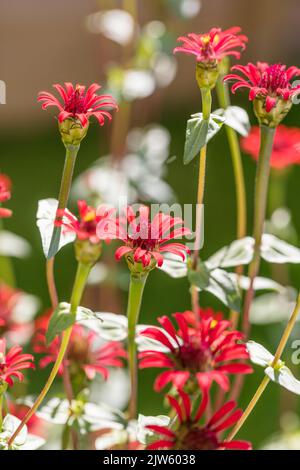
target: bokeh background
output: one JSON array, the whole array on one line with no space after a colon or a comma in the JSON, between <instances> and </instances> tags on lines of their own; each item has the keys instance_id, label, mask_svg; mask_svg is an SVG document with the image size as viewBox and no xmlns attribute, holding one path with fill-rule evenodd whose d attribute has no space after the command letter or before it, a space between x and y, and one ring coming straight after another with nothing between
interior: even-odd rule
<instances>
[{"instance_id":1,"label":"bokeh background","mask_svg":"<svg viewBox=\"0 0 300 470\"><path fill-rule=\"evenodd\" d=\"M127 65L134 50L134 44L121 45L102 34L93 15L112 8L123 8L127 1L99 0L73 0L42 2L35 0L2 0L0 20L0 78L5 81L7 88L6 104L0 106L0 170L10 176L13 182L13 197L9 205L15 215L5 222L5 228L22 236L29 241L32 247L31 255L21 260L13 260L18 287L38 297L41 303L40 314L49 306L45 277L45 264L35 220L38 199L57 196L64 155L64 149L59 137L54 112L43 112L35 99L39 90L49 90L53 83L68 81L88 84L95 82L106 84L111 64ZM261 60L300 65L299 33L300 5L299 0L254 0L248 1L230 0L137 0L139 24L141 28L153 21L163 22L168 33L164 47L174 48L176 36L190 32L204 32L214 26L225 28L239 24L249 39L249 46L243 55L242 62ZM178 66L176 75L169 85L157 89L144 99L132 101L128 127L142 127L155 122L169 130L171 138L166 180L173 189L180 203L192 203L196 196L197 161L183 167L182 160L186 121L190 114L199 112L201 104L199 92L194 77L194 60L181 56L176 59ZM203 254L205 258L236 238L235 190L231 161L225 132L220 132L209 147L205 204L205 243ZM286 413L300 414L299 402L272 383L239 435L253 441L257 449L273 434L290 425ZM170 279L163 273L155 271L150 277L145 293L141 319L143 323L153 323L157 316L191 308L187 281ZM98 159L110 153L113 145L112 124L100 130L94 122L82 146L74 175L79 175ZM124 313L126 306L126 290L118 289L110 279L100 287L94 286L87 290L83 304L99 311L103 310ZM57 256L56 271L60 300L67 300L72 286L75 264L72 247L68 246ZM140 410L144 415L161 413L163 396L152 392L154 373L145 370L141 374ZM294 226L300 234L299 195L300 168L296 165L289 175L286 205L290 208ZM253 327L252 338L274 350L283 327L281 323L261 327ZM243 155L243 161L246 180L248 208L248 232L251 233L255 164L249 156ZM257 369L255 374L247 378L240 404L245 406L262 378L262 369ZM208 293L202 293L201 298L202 304L226 311L224 307ZM245 94L241 93L233 98L234 103L248 109L252 124L255 120ZM294 106L285 123L298 127L300 122L299 106ZM300 266L290 268L291 285L297 288L300 283ZM122 157L124 135L119 130L115 151L118 158ZM46 375L44 371L30 383L30 392L35 392ZM263 264L262 272L270 276L270 268ZM167 66L163 74L174 73ZM291 350L287 350L287 361ZM218 107L215 99L214 108Z\"/></svg>"}]
</instances>

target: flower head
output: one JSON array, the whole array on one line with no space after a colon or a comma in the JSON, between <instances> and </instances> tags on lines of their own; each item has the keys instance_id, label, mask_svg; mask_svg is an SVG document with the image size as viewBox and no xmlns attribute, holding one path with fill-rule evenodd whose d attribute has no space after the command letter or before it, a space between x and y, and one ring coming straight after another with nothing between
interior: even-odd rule
<instances>
[{"instance_id":1,"label":"flower head","mask_svg":"<svg viewBox=\"0 0 300 470\"><path fill-rule=\"evenodd\" d=\"M270 65L267 63L263 63L259 62L255 65L249 62L246 66L239 65L232 67L232 71L238 71L243 75L234 74L230 74L226 76L224 80L234 80L237 82L231 87L234 94L238 89L243 88L249 89L249 97L250 101L254 101L254 108L257 116L261 123L272 127L276 127L286 115L292 106L292 98L300 92L300 85L293 87L291 81L293 77L300 75L300 69L294 66L287 68L287 65L277 64Z\"/></svg>"},{"instance_id":2,"label":"flower head","mask_svg":"<svg viewBox=\"0 0 300 470\"><path fill-rule=\"evenodd\" d=\"M242 415L242 410L236 409L236 403L232 401L227 403L223 406L204 424L199 424L207 405L207 395L204 395L194 416L192 412L192 401L189 395L182 391L179 391L180 399L177 399L171 396L167 396L169 403L174 410L178 419L178 424L176 428L172 429L165 426L147 425L148 429L161 436L160 440L155 441L147 446L147 450L162 449L189 450L217 450L221 449L242 450L251 450L251 444L246 441L235 440L228 442L220 440L219 434L234 425Z\"/></svg>"},{"instance_id":3,"label":"flower head","mask_svg":"<svg viewBox=\"0 0 300 470\"><path fill-rule=\"evenodd\" d=\"M168 252L180 256L184 261L186 253L189 253L189 249L185 245L169 241L179 237L183 237L190 234L190 230L183 226L183 220L177 217L174 218L168 215L161 213L156 214L151 222L148 206L139 206L139 216L134 211L131 206L127 207L125 217L121 216L115 225L106 226L106 236L109 238L116 238L121 240L126 244L117 249L115 256L118 261L125 255L130 269L136 269L136 264L140 265L143 269L153 269L156 265L161 266L163 263L163 257L162 253Z\"/></svg>"},{"instance_id":4,"label":"flower head","mask_svg":"<svg viewBox=\"0 0 300 470\"><path fill-rule=\"evenodd\" d=\"M38 94L38 101L42 103L42 108L45 109L50 106L56 106L59 110L58 119L63 140L65 144L79 144L81 140L85 137L88 128L90 116L95 116L101 127L105 122L105 117L111 121L112 117L108 109L117 109L117 104L111 95L99 95L95 93L102 87L94 82L86 91L86 87L78 84L74 87L72 83L66 82L64 87L59 84L53 85L60 96L60 100L50 93L43 91Z\"/></svg>"},{"instance_id":5,"label":"flower head","mask_svg":"<svg viewBox=\"0 0 300 470\"><path fill-rule=\"evenodd\" d=\"M300 130L297 128L290 128L283 125L279 125L276 130L275 138L270 163L272 168L280 170L294 164L300 164ZM243 151L249 154L257 161L259 156L260 138L260 130L258 126L253 126L248 136L241 139L241 144Z\"/></svg>"},{"instance_id":6,"label":"flower head","mask_svg":"<svg viewBox=\"0 0 300 470\"><path fill-rule=\"evenodd\" d=\"M249 355L245 345L239 343L243 335L235 330L230 330L230 322L222 319L217 320L215 316L202 316L199 325L194 327L190 320L190 311L189 315L178 313L173 314L178 326L178 330L176 330L169 318L165 316L158 319L162 328L149 327L140 333L144 336L156 340L161 346L159 350L147 350L140 353L140 368L158 367L168 369L157 376L154 387L157 392L171 382L177 389L182 389L186 386L192 388L199 387L206 392L214 381L226 392L229 388L228 374L248 374L252 372L252 368L246 364L233 361L249 359Z\"/></svg>"},{"instance_id":7,"label":"flower head","mask_svg":"<svg viewBox=\"0 0 300 470\"><path fill-rule=\"evenodd\" d=\"M68 366L71 373L75 375L80 371L83 371L88 379L92 380L97 373L102 375L105 380L107 379L109 374L108 367L123 367L122 359L126 358L126 353L121 343L112 341L100 346L97 343L97 333L87 330L80 325L75 324L73 328L66 360L60 367L59 373L62 374L64 366ZM46 346L46 341L45 337L47 324L49 319L45 317L44 321L40 321L38 325L39 327L33 341L33 350L39 354L46 354L39 362L39 367L44 368L56 360L60 345L59 339L57 336L49 346Z\"/></svg>"},{"instance_id":8,"label":"flower head","mask_svg":"<svg viewBox=\"0 0 300 470\"><path fill-rule=\"evenodd\" d=\"M220 63L225 57L232 56L238 59L240 58L240 50L243 50L248 40L246 36L240 34L241 29L237 26L224 31L219 28L214 28L205 34L199 34L191 33L186 36L180 36L177 40L183 44L175 48L173 53L180 52L196 56L197 63L196 74L196 78L200 88L214 88L220 72Z\"/></svg>"},{"instance_id":9,"label":"flower head","mask_svg":"<svg viewBox=\"0 0 300 470\"><path fill-rule=\"evenodd\" d=\"M10 199L11 197L11 181L8 176L4 174L0 174L0 204ZM0 207L0 218L6 218L11 216L12 215L12 211L8 209Z\"/></svg>"},{"instance_id":10,"label":"flower head","mask_svg":"<svg viewBox=\"0 0 300 470\"><path fill-rule=\"evenodd\" d=\"M57 210L55 225L62 226L64 231L76 234L77 241L76 248L77 259L84 261L83 257L88 261L97 261L98 258L101 252L101 241L106 237L99 234L103 233L102 227L106 225L110 220L115 212L115 210L101 204L97 209L87 205L86 201L80 200L78 203L79 219L77 217L67 210Z\"/></svg>"},{"instance_id":11,"label":"flower head","mask_svg":"<svg viewBox=\"0 0 300 470\"><path fill-rule=\"evenodd\" d=\"M21 354L23 349L19 346L14 346L6 353L6 339L0 339L0 384L6 383L10 386L14 385L13 379L15 378L21 381L24 379L24 375L20 371L24 369L34 368L33 360L34 360L33 356L29 354Z\"/></svg>"},{"instance_id":12,"label":"flower head","mask_svg":"<svg viewBox=\"0 0 300 470\"><path fill-rule=\"evenodd\" d=\"M197 62L210 63L220 62L225 56L233 56L237 59L239 59L241 55L237 49L244 50L248 39L246 36L240 34L241 28L237 27L234 27L223 31L219 28L213 28L208 33L202 34L198 34L192 33L187 35L187 37L183 36L180 37L176 40L182 42L182 45L175 48L173 53L180 52L188 54L195 55Z\"/></svg>"}]
</instances>

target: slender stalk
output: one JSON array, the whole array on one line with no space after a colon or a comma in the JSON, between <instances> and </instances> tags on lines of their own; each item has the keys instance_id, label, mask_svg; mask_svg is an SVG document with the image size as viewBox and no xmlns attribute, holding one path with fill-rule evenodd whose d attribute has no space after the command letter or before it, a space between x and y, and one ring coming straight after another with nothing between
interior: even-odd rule
<instances>
[{"instance_id":1,"label":"slender stalk","mask_svg":"<svg viewBox=\"0 0 300 470\"><path fill-rule=\"evenodd\" d=\"M58 200L58 209L65 209L67 205L68 200L72 182L73 173L77 155L80 147L80 145L70 145L66 147L66 151L65 162L61 182L60 190ZM48 259L53 258L58 250L60 238L61 228L62 227L54 226L48 254Z\"/></svg>"},{"instance_id":2,"label":"slender stalk","mask_svg":"<svg viewBox=\"0 0 300 470\"><path fill-rule=\"evenodd\" d=\"M4 282L12 287L14 287L16 283L15 280L15 275L12 260L7 256L2 255L4 256L0 256L0 280ZM0 230L4 229L3 228L3 222L1 218L0 220Z\"/></svg>"},{"instance_id":3,"label":"slender stalk","mask_svg":"<svg viewBox=\"0 0 300 470\"><path fill-rule=\"evenodd\" d=\"M273 147L275 133L275 129L260 125L261 137L260 152L257 166L256 185L255 190L254 213L253 236L255 242L253 259L249 267L249 271L248 275L250 279L250 286L247 292L245 300L243 320L243 331L247 339L250 331L250 326L249 317L251 305L254 297L254 281L258 273L260 265L260 257L261 243L263 232L266 210L270 169L270 159Z\"/></svg>"},{"instance_id":4,"label":"slender stalk","mask_svg":"<svg viewBox=\"0 0 300 470\"><path fill-rule=\"evenodd\" d=\"M136 274L131 273L128 302L127 312L128 324L128 349L131 386L131 394L129 406L129 415L130 419L135 419L137 410L138 387L137 368L136 345L135 341L136 333L136 326L139 317L143 293L148 274L135 275Z\"/></svg>"},{"instance_id":5,"label":"slender stalk","mask_svg":"<svg viewBox=\"0 0 300 470\"><path fill-rule=\"evenodd\" d=\"M238 136L235 130L228 126L225 126L226 132L231 154L234 173L236 193L237 217L237 238L240 239L245 237L247 232L247 211L246 194L244 174L241 154ZM216 89L220 106L225 109L231 105L229 92L227 83L220 78L217 83Z\"/></svg>"},{"instance_id":6,"label":"slender stalk","mask_svg":"<svg viewBox=\"0 0 300 470\"><path fill-rule=\"evenodd\" d=\"M226 440L231 441L239 431L245 422L252 412L267 386L270 381L269 377L265 376L254 395L242 416L233 429ZM285 330L283 334L279 344L272 363L272 367L275 367L279 361L287 343L291 333L294 327L298 317L300 309L300 295L298 295L298 299L294 310L292 314Z\"/></svg>"},{"instance_id":7,"label":"slender stalk","mask_svg":"<svg viewBox=\"0 0 300 470\"><path fill-rule=\"evenodd\" d=\"M54 257L46 261L46 275L48 290L51 302L52 308L53 309L57 308L58 302L58 296L55 282L54 271Z\"/></svg>"},{"instance_id":8,"label":"slender stalk","mask_svg":"<svg viewBox=\"0 0 300 470\"><path fill-rule=\"evenodd\" d=\"M54 365L47 381L43 389L33 405L27 413L15 432L9 440L8 444L10 447L14 440L19 433L36 411L43 401L54 381L59 370L67 350L73 327L73 325L64 331L59 351ZM88 264L78 263L78 266L76 276L73 287L70 303L71 304L70 311L70 315L76 316L76 312L81 300L85 285L92 265Z\"/></svg>"},{"instance_id":9,"label":"slender stalk","mask_svg":"<svg viewBox=\"0 0 300 470\"><path fill-rule=\"evenodd\" d=\"M200 150L199 162L198 185L197 197L196 216L196 235L195 244L196 248L193 253L192 259L193 269L196 270L198 266L200 250L201 238L202 210L204 199L205 185L206 169L207 147L206 145ZM212 100L211 91L207 88L201 88L202 106L203 119L209 121L211 112ZM197 318L198 314L199 300L199 294L198 290L195 286L191 286L191 292L192 308Z\"/></svg>"}]
</instances>

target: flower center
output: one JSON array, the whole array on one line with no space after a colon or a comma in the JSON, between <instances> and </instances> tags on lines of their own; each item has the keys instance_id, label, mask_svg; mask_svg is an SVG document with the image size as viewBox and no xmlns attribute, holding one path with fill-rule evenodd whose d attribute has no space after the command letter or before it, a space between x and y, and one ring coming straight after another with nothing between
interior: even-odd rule
<instances>
[{"instance_id":1,"label":"flower center","mask_svg":"<svg viewBox=\"0 0 300 470\"><path fill-rule=\"evenodd\" d=\"M182 345L179 352L178 357L183 367L196 372L203 372L211 370L212 364L212 355L209 346L202 342L200 336L195 334L189 337L189 342Z\"/></svg>"},{"instance_id":2,"label":"flower center","mask_svg":"<svg viewBox=\"0 0 300 470\"><path fill-rule=\"evenodd\" d=\"M179 446L178 445L179 450L215 450L219 447L217 437L215 433L207 429L203 428L191 427L185 434L181 440Z\"/></svg>"},{"instance_id":3,"label":"flower center","mask_svg":"<svg viewBox=\"0 0 300 470\"><path fill-rule=\"evenodd\" d=\"M260 87L265 88L271 93L276 93L279 88L287 88L289 83L288 78L286 72L286 67L280 64L276 64L268 67L262 74L261 80Z\"/></svg>"},{"instance_id":4,"label":"flower center","mask_svg":"<svg viewBox=\"0 0 300 470\"><path fill-rule=\"evenodd\" d=\"M72 342L71 341L68 357L70 361L79 364L89 364L90 360L90 352L89 343L87 339L83 337L79 336L76 335L76 336Z\"/></svg>"},{"instance_id":5,"label":"flower center","mask_svg":"<svg viewBox=\"0 0 300 470\"><path fill-rule=\"evenodd\" d=\"M77 87L74 92L66 102L65 105L65 111L72 113L73 115L82 113L86 113L87 110L85 106L85 98L82 89L79 87Z\"/></svg>"},{"instance_id":6,"label":"flower center","mask_svg":"<svg viewBox=\"0 0 300 470\"><path fill-rule=\"evenodd\" d=\"M137 227L134 234L128 236L134 248L139 247L148 251L152 251L158 246L159 238L159 234L156 232L151 224L147 222L143 223L139 223Z\"/></svg>"}]
</instances>

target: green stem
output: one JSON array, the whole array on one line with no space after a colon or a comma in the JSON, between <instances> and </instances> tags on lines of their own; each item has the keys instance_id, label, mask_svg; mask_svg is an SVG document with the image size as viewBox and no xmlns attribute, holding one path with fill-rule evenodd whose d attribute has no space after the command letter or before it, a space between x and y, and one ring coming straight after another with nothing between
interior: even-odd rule
<instances>
[{"instance_id":1,"label":"green stem","mask_svg":"<svg viewBox=\"0 0 300 470\"><path fill-rule=\"evenodd\" d=\"M52 385L55 378L58 372L67 350L73 327L73 325L64 331L59 351L54 365L47 381L43 389L37 399L20 424L8 443L10 447L16 437L36 411L43 401ZM73 287L70 303L70 315L76 316L77 309L79 305L92 264L88 264L78 263L78 266L76 276Z\"/></svg>"},{"instance_id":2,"label":"green stem","mask_svg":"<svg viewBox=\"0 0 300 470\"><path fill-rule=\"evenodd\" d=\"M207 149L206 145L200 150L199 163L198 186L197 194L196 215L196 233L195 246L196 248L193 253L192 259L193 269L197 270L199 260L201 237L202 209L204 198L205 187L206 167ZM201 88L202 106L203 119L209 121L211 112L212 100L211 91L207 88ZM191 286L191 293L192 307L197 319L198 315L199 297L199 292L195 286Z\"/></svg>"},{"instance_id":3,"label":"green stem","mask_svg":"<svg viewBox=\"0 0 300 470\"><path fill-rule=\"evenodd\" d=\"M58 209L63 210L66 208L69 196L76 159L80 146L81 145L70 145L66 147L66 151L65 162L62 177L61 184L58 201ZM54 226L48 254L47 258L50 259L55 256L59 246L61 227Z\"/></svg>"},{"instance_id":4,"label":"green stem","mask_svg":"<svg viewBox=\"0 0 300 470\"><path fill-rule=\"evenodd\" d=\"M14 287L16 283L15 281L15 277L13 265L11 258L7 256L2 255L4 256L0 256L0 280L4 282L12 287ZM4 229L3 228L3 223L1 218L0 220L0 230Z\"/></svg>"},{"instance_id":5,"label":"green stem","mask_svg":"<svg viewBox=\"0 0 300 470\"><path fill-rule=\"evenodd\" d=\"M244 174L241 154L238 136L235 130L228 126L225 126L226 132L231 154L235 180L237 212L237 238L240 239L245 237L247 232L247 211L246 194ZM229 91L227 83L220 78L217 83L217 93L220 106L225 109L231 105Z\"/></svg>"},{"instance_id":6,"label":"green stem","mask_svg":"<svg viewBox=\"0 0 300 470\"><path fill-rule=\"evenodd\" d=\"M229 435L226 440L231 441L236 435L252 412L266 388L270 381L269 377L265 376L254 395L250 402L245 411ZM297 320L299 314L300 308L300 295L298 295L297 303L283 334L274 357L274 359L271 366L274 368L281 358L283 352L293 329Z\"/></svg>"},{"instance_id":7,"label":"green stem","mask_svg":"<svg viewBox=\"0 0 300 470\"><path fill-rule=\"evenodd\" d=\"M136 335L136 326L138 322L140 312L143 293L148 274L139 274L141 275L131 274L129 292L127 312L128 324L128 357L130 373L131 387L131 394L129 406L129 415L130 419L135 419L137 411L138 385L137 370L136 345L135 339Z\"/></svg>"},{"instance_id":8,"label":"green stem","mask_svg":"<svg viewBox=\"0 0 300 470\"><path fill-rule=\"evenodd\" d=\"M254 281L258 273L260 265L260 259L261 243L266 213L269 177L270 173L270 159L273 147L275 133L275 129L274 129L261 125L261 140L259 158L257 168L255 192L254 211L253 237L255 241L253 259L249 267L250 287L247 292L245 301L243 321L243 331L247 339L250 329L249 315L252 302L254 295Z\"/></svg>"}]
</instances>

